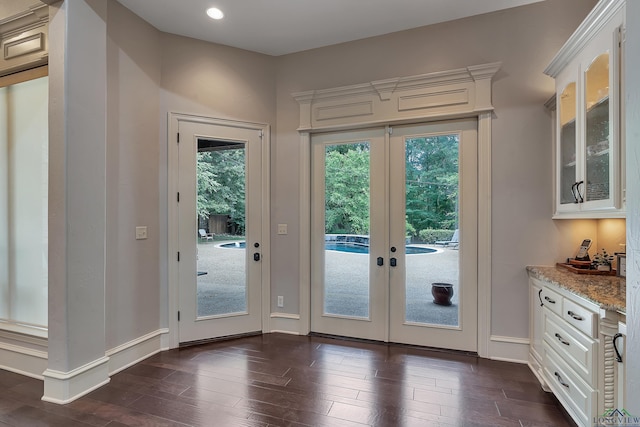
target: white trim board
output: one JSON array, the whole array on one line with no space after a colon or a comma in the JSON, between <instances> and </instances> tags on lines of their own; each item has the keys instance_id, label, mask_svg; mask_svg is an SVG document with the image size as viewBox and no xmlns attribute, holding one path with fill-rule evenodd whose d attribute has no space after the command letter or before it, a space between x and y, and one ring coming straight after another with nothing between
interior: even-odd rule
<instances>
[{"instance_id":1,"label":"white trim board","mask_svg":"<svg viewBox=\"0 0 640 427\"><path fill-rule=\"evenodd\" d=\"M168 349L168 347L163 347L163 335L167 335L169 332L168 328L163 328L130 341L107 351L105 356L109 357L109 375L113 375L155 354Z\"/></svg>"},{"instance_id":2,"label":"white trim board","mask_svg":"<svg viewBox=\"0 0 640 427\"><path fill-rule=\"evenodd\" d=\"M294 314L274 312L270 316L270 333L281 333L295 335L300 335L299 327L300 323L300 315Z\"/></svg>"},{"instance_id":3,"label":"white trim board","mask_svg":"<svg viewBox=\"0 0 640 427\"><path fill-rule=\"evenodd\" d=\"M108 370L109 357L104 356L73 370L68 372L64 372L48 369L44 373L44 392L43 401L59 404L67 404L77 399L106 384L110 381Z\"/></svg>"},{"instance_id":4,"label":"white trim board","mask_svg":"<svg viewBox=\"0 0 640 427\"><path fill-rule=\"evenodd\" d=\"M530 340L527 338L509 337L491 335L489 345L488 349L489 353L488 358L493 360L510 362L523 364L527 364L529 360L529 352Z\"/></svg>"},{"instance_id":5,"label":"white trim board","mask_svg":"<svg viewBox=\"0 0 640 427\"><path fill-rule=\"evenodd\" d=\"M6 370L12 372L41 380L44 378L42 374L47 368L48 358L48 353L45 351L37 350L3 342L0 342L0 369Z\"/></svg>"},{"instance_id":6,"label":"white trim board","mask_svg":"<svg viewBox=\"0 0 640 427\"><path fill-rule=\"evenodd\" d=\"M163 345L164 337L170 332L164 327L106 351L106 355L83 366L68 372L64 372L48 369L42 369L43 375L38 376L28 375L45 381L45 391L42 400L53 403L66 404L71 402L108 383L111 376L143 360L168 348ZM44 364L46 368L46 353Z\"/></svg>"}]
</instances>

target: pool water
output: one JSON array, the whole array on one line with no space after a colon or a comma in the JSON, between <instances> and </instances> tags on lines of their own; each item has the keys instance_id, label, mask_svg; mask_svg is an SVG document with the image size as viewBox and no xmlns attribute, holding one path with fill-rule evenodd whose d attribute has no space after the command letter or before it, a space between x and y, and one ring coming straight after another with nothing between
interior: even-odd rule
<instances>
[{"instance_id":1,"label":"pool water","mask_svg":"<svg viewBox=\"0 0 640 427\"><path fill-rule=\"evenodd\" d=\"M342 243L328 242L324 244L326 250L331 250L343 252L369 254L369 245L364 245L352 243ZM413 246L406 246L406 254L424 254L437 252L437 250L429 248Z\"/></svg>"},{"instance_id":2,"label":"pool water","mask_svg":"<svg viewBox=\"0 0 640 427\"><path fill-rule=\"evenodd\" d=\"M348 243L326 242L325 245L325 249L342 252L365 254L369 254L369 247L370 246L356 243ZM436 249L414 246L406 246L406 254L425 254L437 252ZM244 249L247 246L243 240L238 242L234 242L222 244L219 247L226 248Z\"/></svg>"}]
</instances>

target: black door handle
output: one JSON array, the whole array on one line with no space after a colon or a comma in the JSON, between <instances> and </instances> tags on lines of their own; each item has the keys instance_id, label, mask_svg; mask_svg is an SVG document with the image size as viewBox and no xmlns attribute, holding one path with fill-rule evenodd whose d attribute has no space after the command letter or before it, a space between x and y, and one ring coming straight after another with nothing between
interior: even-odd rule
<instances>
[{"instance_id":1,"label":"black door handle","mask_svg":"<svg viewBox=\"0 0 640 427\"><path fill-rule=\"evenodd\" d=\"M260 261L260 253L256 252L257 253L254 253L253 257L254 261Z\"/></svg>"},{"instance_id":2,"label":"black door handle","mask_svg":"<svg viewBox=\"0 0 640 427\"><path fill-rule=\"evenodd\" d=\"M624 334L618 333L613 336L613 346L615 351L616 357L617 362L622 363L623 360L621 355L617 347L616 340L624 336L622 335Z\"/></svg>"},{"instance_id":3,"label":"black door handle","mask_svg":"<svg viewBox=\"0 0 640 427\"><path fill-rule=\"evenodd\" d=\"M383 257L377 257L377 265L379 266L383 266L384 262L384 261Z\"/></svg>"},{"instance_id":4,"label":"black door handle","mask_svg":"<svg viewBox=\"0 0 640 427\"><path fill-rule=\"evenodd\" d=\"M397 259L395 257L391 257L393 258L390 258L390 266L392 267L396 267L397 265Z\"/></svg>"},{"instance_id":5,"label":"black door handle","mask_svg":"<svg viewBox=\"0 0 640 427\"><path fill-rule=\"evenodd\" d=\"M584 184L584 181L579 181L576 185L576 189L577 195L579 199L579 203L584 203L584 198L580 190L580 185Z\"/></svg>"}]
</instances>

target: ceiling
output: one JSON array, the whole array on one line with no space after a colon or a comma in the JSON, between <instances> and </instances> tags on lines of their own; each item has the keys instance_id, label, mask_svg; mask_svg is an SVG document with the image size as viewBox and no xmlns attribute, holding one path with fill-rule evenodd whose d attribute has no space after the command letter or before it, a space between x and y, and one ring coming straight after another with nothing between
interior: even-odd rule
<instances>
[{"instance_id":1,"label":"ceiling","mask_svg":"<svg viewBox=\"0 0 640 427\"><path fill-rule=\"evenodd\" d=\"M270 55L277 56L447 21L537 2L543 0L178 0L117 0L122 4L161 31L194 38ZM219 7L225 14L224 20L216 21L210 19L205 12L211 6Z\"/></svg>"}]
</instances>

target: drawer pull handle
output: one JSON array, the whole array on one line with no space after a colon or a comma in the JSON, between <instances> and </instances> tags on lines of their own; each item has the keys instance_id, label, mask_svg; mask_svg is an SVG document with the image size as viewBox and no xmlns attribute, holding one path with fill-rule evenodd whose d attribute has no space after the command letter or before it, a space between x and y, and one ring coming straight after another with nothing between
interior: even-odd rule
<instances>
[{"instance_id":1,"label":"drawer pull handle","mask_svg":"<svg viewBox=\"0 0 640 427\"><path fill-rule=\"evenodd\" d=\"M556 333L555 332L555 337L563 344L568 346L571 344L568 341L564 340L562 336L560 334Z\"/></svg>"},{"instance_id":2,"label":"drawer pull handle","mask_svg":"<svg viewBox=\"0 0 640 427\"><path fill-rule=\"evenodd\" d=\"M542 300L541 295L543 290L541 288L538 293L538 295L540 302L540 306L543 306L544 304Z\"/></svg>"},{"instance_id":3,"label":"drawer pull handle","mask_svg":"<svg viewBox=\"0 0 640 427\"><path fill-rule=\"evenodd\" d=\"M577 314L572 311L569 311L566 313L574 319L579 321L583 321L584 319L583 317Z\"/></svg>"},{"instance_id":4,"label":"drawer pull handle","mask_svg":"<svg viewBox=\"0 0 640 427\"><path fill-rule=\"evenodd\" d=\"M552 304L555 304L556 302L556 301L552 299L547 296L545 296L544 299L548 302Z\"/></svg>"},{"instance_id":5,"label":"drawer pull handle","mask_svg":"<svg viewBox=\"0 0 640 427\"><path fill-rule=\"evenodd\" d=\"M557 378L559 383L563 386L567 388L569 388L569 384L565 383L562 378L558 372L555 372L554 374Z\"/></svg>"},{"instance_id":6,"label":"drawer pull handle","mask_svg":"<svg viewBox=\"0 0 640 427\"><path fill-rule=\"evenodd\" d=\"M613 337L613 346L615 351L616 357L617 362L622 363L623 360L621 355L617 347L616 341L624 335L620 333L616 333Z\"/></svg>"}]
</instances>

